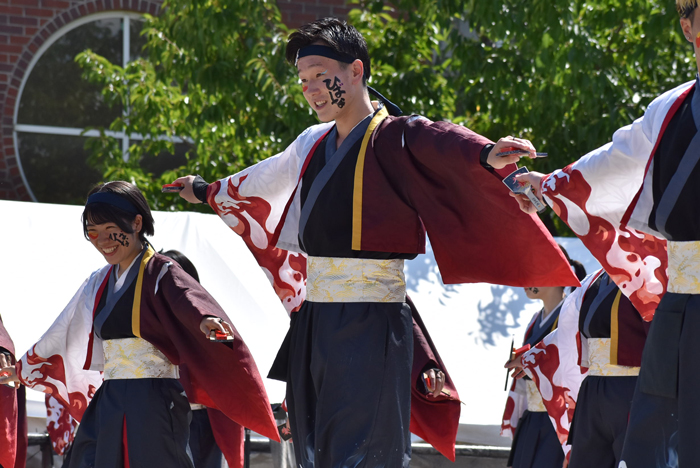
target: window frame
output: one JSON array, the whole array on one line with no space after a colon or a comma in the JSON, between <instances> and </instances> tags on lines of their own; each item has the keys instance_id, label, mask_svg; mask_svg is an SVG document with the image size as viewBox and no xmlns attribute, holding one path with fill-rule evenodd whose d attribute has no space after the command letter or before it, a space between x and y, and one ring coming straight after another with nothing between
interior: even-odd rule
<instances>
[{"instance_id":1,"label":"window frame","mask_svg":"<svg viewBox=\"0 0 700 468\"><path fill-rule=\"evenodd\" d=\"M28 194L33 202L38 201L32 190L24 171L19 148L18 133L29 133L49 135L96 137L100 135L98 130L86 130L81 128L23 124L18 124L18 118L19 110L25 86L35 66L49 48L60 39L72 30L89 23L103 19L113 19L117 18L123 20L122 39L122 68L130 61L130 36L131 20L141 20L144 15L136 12L116 11L108 11L87 15L61 27L46 40L32 57L20 84L13 115L13 132L12 136L16 159L20 175ZM138 134L129 134L105 130L105 135L121 140L122 153L124 160L128 160L129 140L143 140L143 136Z\"/></svg>"}]
</instances>

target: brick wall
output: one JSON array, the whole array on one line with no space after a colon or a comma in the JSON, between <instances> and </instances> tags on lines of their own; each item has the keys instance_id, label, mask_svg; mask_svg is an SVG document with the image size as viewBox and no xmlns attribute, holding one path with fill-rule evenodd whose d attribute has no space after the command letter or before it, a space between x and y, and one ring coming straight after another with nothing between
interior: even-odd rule
<instances>
[{"instance_id":1,"label":"brick wall","mask_svg":"<svg viewBox=\"0 0 700 468\"><path fill-rule=\"evenodd\" d=\"M157 14L162 0L0 0L0 199L29 201L30 197L20 174L13 137L13 122L19 89L30 61L39 48L61 27L77 19L97 12L118 11L126 11ZM294 28L314 19L328 16L345 17L349 9L346 4L346 0L278 0L278 5L282 13L282 19L290 27Z\"/></svg>"},{"instance_id":2,"label":"brick wall","mask_svg":"<svg viewBox=\"0 0 700 468\"><path fill-rule=\"evenodd\" d=\"M19 200L31 200L20 175L13 137L13 121L19 89L28 66L34 55L49 37L63 26L79 18L93 13L117 10L158 14L160 1L140 0L92 0L84 1L68 0L4 0L0 6L0 131L0 199Z\"/></svg>"},{"instance_id":3,"label":"brick wall","mask_svg":"<svg viewBox=\"0 0 700 468\"><path fill-rule=\"evenodd\" d=\"M278 7L282 14L282 19L285 24L291 28L297 28L302 25L318 18L331 17L345 18L351 8L347 4L347 0L277 0Z\"/></svg>"}]
</instances>

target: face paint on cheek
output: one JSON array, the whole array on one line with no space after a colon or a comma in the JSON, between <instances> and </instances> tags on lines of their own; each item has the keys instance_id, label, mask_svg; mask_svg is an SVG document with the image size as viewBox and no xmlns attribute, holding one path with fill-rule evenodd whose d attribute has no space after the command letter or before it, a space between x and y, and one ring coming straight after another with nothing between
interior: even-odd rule
<instances>
[{"instance_id":1,"label":"face paint on cheek","mask_svg":"<svg viewBox=\"0 0 700 468\"><path fill-rule=\"evenodd\" d=\"M109 239L120 244L125 247L128 247L129 245L128 237L123 233L112 233L114 234L110 234Z\"/></svg>"},{"instance_id":2,"label":"face paint on cheek","mask_svg":"<svg viewBox=\"0 0 700 468\"><path fill-rule=\"evenodd\" d=\"M345 98L341 96L347 92L342 89L343 84L337 76L335 76L332 85L330 79L323 80L329 92L331 100L331 104L335 105L339 108L343 108L345 104Z\"/></svg>"},{"instance_id":3,"label":"face paint on cheek","mask_svg":"<svg viewBox=\"0 0 700 468\"><path fill-rule=\"evenodd\" d=\"M88 232L88 235L89 239L94 240L96 240L98 238L98 234L93 232Z\"/></svg>"},{"instance_id":4,"label":"face paint on cheek","mask_svg":"<svg viewBox=\"0 0 700 468\"><path fill-rule=\"evenodd\" d=\"M307 85L302 85L303 87L302 86L302 91L305 92L308 90L309 86Z\"/></svg>"},{"instance_id":5,"label":"face paint on cheek","mask_svg":"<svg viewBox=\"0 0 700 468\"><path fill-rule=\"evenodd\" d=\"M695 39L695 44L696 48L700 49L700 32L698 32Z\"/></svg>"}]
</instances>

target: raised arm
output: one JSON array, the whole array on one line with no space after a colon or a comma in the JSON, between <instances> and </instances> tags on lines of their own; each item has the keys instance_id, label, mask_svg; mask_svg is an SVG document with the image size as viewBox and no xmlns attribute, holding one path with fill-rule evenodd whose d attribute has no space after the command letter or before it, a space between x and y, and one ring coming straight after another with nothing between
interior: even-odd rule
<instances>
[{"instance_id":1,"label":"raised arm","mask_svg":"<svg viewBox=\"0 0 700 468\"><path fill-rule=\"evenodd\" d=\"M569 226L596 258L628 297L645 320L650 321L667 285L665 241L647 225L648 213L652 206L651 183L653 149L658 142L658 136L682 87L655 99L642 117L615 132L611 142L593 151L566 167L547 175L530 173L520 179L531 182L536 191ZM528 201L520 199L520 206L525 212L533 211Z\"/></svg>"},{"instance_id":2,"label":"raised arm","mask_svg":"<svg viewBox=\"0 0 700 468\"><path fill-rule=\"evenodd\" d=\"M332 127L331 123L310 127L281 153L258 163L239 173L210 184L193 176L188 176L178 179L174 183L184 185L181 196L189 201L209 204L231 230L240 235L270 280L275 291L289 313L299 308L305 297L306 257L298 252L296 231L292 229L288 231L282 230L282 218L288 203L292 203L287 220L290 226L294 224L296 199L295 192L303 163L316 143Z\"/></svg>"},{"instance_id":3,"label":"raised arm","mask_svg":"<svg viewBox=\"0 0 700 468\"><path fill-rule=\"evenodd\" d=\"M532 146L506 138L492 146L490 140L464 127L445 122L433 122L424 118L414 116L402 121L397 119L385 125L375 143L375 151L382 171L394 189L418 214L426 229L445 283L474 282L487 282L517 286L528 286L534 284L554 286L579 284L565 259L546 229L537 217L522 214L508 195L509 191L502 182L502 178L517 168L513 164L496 169L486 167L481 163L504 146Z\"/></svg>"}]
</instances>

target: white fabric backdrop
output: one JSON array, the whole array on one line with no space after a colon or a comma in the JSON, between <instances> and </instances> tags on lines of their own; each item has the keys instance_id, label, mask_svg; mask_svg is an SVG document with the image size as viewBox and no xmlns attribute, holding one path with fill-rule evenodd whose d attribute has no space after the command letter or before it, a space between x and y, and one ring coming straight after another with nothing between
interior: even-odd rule
<instances>
[{"instance_id":1,"label":"white fabric backdrop","mask_svg":"<svg viewBox=\"0 0 700 468\"><path fill-rule=\"evenodd\" d=\"M460 423L474 425L499 425L506 395L503 390L506 371L502 367L507 356L512 335L520 342L528 322L541 305L538 301L529 301L521 289L486 284L442 285L432 252L406 263L408 293L416 304L465 404L462 408ZM18 354L22 354L40 337L89 274L104 264L104 259L83 237L80 219L82 207L21 202L0 201L0 244L2 263L0 270L1 313L6 327L13 339ZM183 212L154 212L156 235L150 240L157 250L177 249L186 254L196 266L202 283L228 313L251 350L262 375L266 375L289 326L287 316L267 280L243 242L215 216ZM583 262L589 273L600 267L577 239L559 239L572 257ZM280 402L284 397L284 384L266 379L266 386L271 402ZM30 391L27 398L43 402L43 394Z\"/></svg>"}]
</instances>

